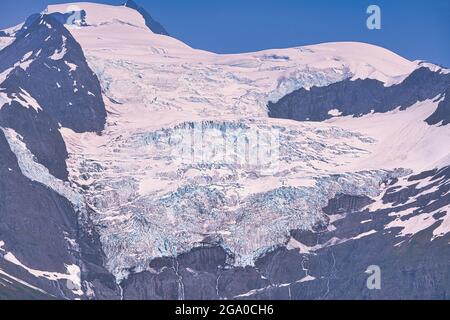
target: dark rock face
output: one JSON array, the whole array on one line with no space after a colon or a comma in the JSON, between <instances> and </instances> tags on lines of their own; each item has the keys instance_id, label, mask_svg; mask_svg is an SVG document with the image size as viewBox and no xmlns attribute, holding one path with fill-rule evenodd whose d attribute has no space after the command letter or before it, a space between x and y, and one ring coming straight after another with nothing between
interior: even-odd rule
<instances>
[{"instance_id":1,"label":"dark rock face","mask_svg":"<svg viewBox=\"0 0 450 320\"><path fill-rule=\"evenodd\" d=\"M124 299L171 300L185 299L194 300L199 299L203 300L212 299L218 299L218 283L219 275L226 264L227 255L223 249L219 247L206 247L195 249L176 258L168 258L156 259L150 263L149 267L153 272L148 271L130 275L127 279L122 282L123 293Z\"/></svg>"},{"instance_id":2,"label":"dark rock face","mask_svg":"<svg viewBox=\"0 0 450 320\"><path fill-rule=\"evenodd\" d=\"M53 175L60 179L67 179L67 170L65 162L68 156L63 139L59 131L60 126L70 128L77 132L102 131L106 120L106 113L102 97L99 81L88 66L81 48L64 26L51 17L45 16L34 17L29 25L20 34L12 44L0 51L0 72L13 68L1 85L0 90L14 101L8 105L0 106L0 126L12 128L22 136L27 147L36 157L39 162L48 168ZM25 94L31 96L38 104L41 110L24 106L17 99L24 101Z\"/></svg>"},{"instance_id":3,"label":"dark rock face","mask_svg":"<svg viewBox=\"0 0 450 320\"><path fill-rule=\"evenodd\" d=\"M135 10L139 12L143 17L148 28L153 32L157 34L166 35L168 36L169 34L166 30L159 22L155 21L147 11L142 7L132 0L128 0L125 4L125 6Z\"/></svg>"},{"instance_id":4,"label":"dark rock face","mask_svg":"<svg viewBox=\"0 0 450 320\"><path fill-rule=\"evenodd\" d=\"M450 88L446 90L445 94L445 98L439 104L437 109L434 114L433 114L425 121L430 125L435 125L439 124L442 125L446 125L450 123Z\"/></svg>"},{"instance_id":5,"label":"dark rock face","mask_svg":"<svg viewBox=\"0 0 450 320\"><path fill-rule=\"evenodd\" d=\"M37 288L30 287L29 285L24 284L22 280L16 279L15 278L3 273L0 270L0 301L7 300L24 300L22 299L31 300L51 300L56 298L44 292Z\"/></svg>"},{"instance_id":6,"label":"dark rock face","mask_svg":"<svg viewBox=\"0 0 450 320\"><path fill-rule=\"evenodd\" d=\"M436 238L432 232L442 224L448 213L445 208L450 204L450 167L426 172L409 178L410 185L406 187L398 186L396 180L388 182L382 200L386 209L369 210L374 200L364 197L340 195L330 201L324 212L330 216L341 215L327 226L319 226L311 231L292 231L292 238L308 249L298 250L282 246L260 257L254 267L236 268L228 264L232 257L226 258L226 252L215 246L193 250L174 259L156 259L148 265L153 271L133 274L121 284L125 299L265 299L273 300L286 299L302 300L307 299L450 299L450 253L448 249L450 233ZM402 234L403 228L388 226L397 219L405 220L424 214L435 220L430 226L412 235ZM380 266L382 290L371 290L366 286L369 275L365 271L372 265ZM400 215L406 210L415 208L414 212L405 216Z\"/></svg>"},{"instance_id":7,"label":"dark rock face","mask_svg":"<svg viewBox=\"0 0 450 320\"><path fill-rule=\"evenodd\" d=\"M14 36L17 37L26 33L29 27L38 20L41 16L41 15L37 13L29 16L25 21L23 25L20 30L17 31Z\"/></svg>"},{"instance_id":8,"label":"dark rock face","mask_svg":"<svg viewBox=\"0 0 450 320\"><path fill-rule=\"evenodd\" d=\"M450 88L450 74L444 74L433 72L427 68L423 67L411 73L402 83L386 88L382 82L369 79L352 81L348 79L325 87L314 87L309 90L299 89L284 97L276 103L268 103L269 117L307 121L323 121L331 118L330 110L338 109L344 117L351 115L356 117L371 113L383 113L399 108L403 111L417 102L435 98ZM442 110L436 112L427 123L432 124L448 119L447 107L443 105Z\"/></svg>"},{"instance_id":9,"label":"dark rock face","mask_svg":"<svg viewBox=\"0 0 450 320\"><path fill-rule=\"evenodd\" d=\"M64 127L70 128L77 132L84 132L91 131L100 132L104 128L106 113L102 99L100 84L97 78L87 64L82 49L64 26L51 16L44 15L37 20L9 46L0 51L0 73L11 67L15 67L2 84L2 91L9 95L20 92L19 88L27 91L41 106L43 110ZM21 60L32 61L26 69L16 66Z\"/></svg>"},{"instance_id":10,"label":"dark rock face","mask_svg":"<svg viewBox=\"0 0 450 320\"><path fill-rule=\"evenodd\" d=\"M156 275L149 272L144 272L133 275L126 280L123 284L124 290L124 299L129 300L137 300L141 299L150 300L179 300L179 286L178 278L173 269L167 268L160 270Z\"/></svg>"},{"instance_id":11,"label":"dark rock face","mask_svg":"<svg viewBox=\"0 0 450 320\"><path fill-rule=\"evenodd\" d=\"M324 212L329 215L337 214L354 212L363 208L374 201L368 197L364 196L352 196L344 195L340 194L330 201L327 207L323 208Z\"/></svg>"}]
</instances>

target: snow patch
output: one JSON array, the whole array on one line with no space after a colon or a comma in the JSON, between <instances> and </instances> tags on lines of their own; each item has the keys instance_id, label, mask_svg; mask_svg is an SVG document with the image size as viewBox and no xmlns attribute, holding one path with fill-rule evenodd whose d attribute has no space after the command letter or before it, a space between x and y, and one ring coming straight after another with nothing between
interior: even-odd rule
<instances>
[{"instance_id":1,"label":"snow patch","mask_svg":"<svg viewBox=\"0 0 450 320\"><path fill-rule=\"evenodd\" d=\"M51 281L66 280L70 281L73 286L72 292L78 296L82 296L83 292L81 288L81 271L79 267L75 265L66 265L67 274L39 270L28 267L22 263L17 259L13 253L8 252L2 257L7 261L14 264L23 269L34 276L47 279Z\"/></svg>"},{"instance_id":2,"label":"snow patch","mask_svg":"<svg viewBox=\"0 0 450 320\"><path fill-rule=\"evenodd\" d=\"M0 84L4 82L5 81L7 77L11 72L14 68L15 67L12 67L7 69L1 73L0 74Z\"/></svg>"},{"instance_id":3,"label":"snow patch","mask_svg":"<svg viewBox=\"0 0 450 320\"><path fill-rule=\"evenodd\" d=\"M329 111L328 114L329 115L333 117L338 117L342 115L342 112L337 109L333 109Z\"/></svg>"},{"instance_id":4,"label":"snow patch","mask_svg":"<svg viewBox=\"0 0 450 320\"><path fill-rule=\"evenodd\" d=\"M408 168L416 172L421 172L429 170L431 165L442 164L448 155L450 148L450 126L430 126L424 121L436 111L440 101L437 97L417 103L403 111L398 109L384 113L375 113L356 118L350 116L331 118L327 123L349 130L357 131L374 139L378 142L367 147L371 155L352 168L359 170L380 168L391 169L400 167Z\"/></svg>"},{"instance_id":5,"label":"snow patch","mask_svg":"<svg viewBox=\"0 0 450 320\"><path fill-rule=\"evenodd\" d=\"M66 61L63 62L69 67L69 72L73 72L76 71L78 66L72 63L70 63Z\"/></svg>"},{"instance_id":6,"label":"snow patch","mask_svg":"<svg viewBox=\"0 0 450 320\"><path fill-rule=\"evenodd\" d=\"M11 44L13 41L14 43L15 37L0 37L0 50L4 49L5 48Z\"/></svg>"},{"instance_id":7,"label":"snow patch","mask_svg":"<svg viewBox=\"0 0 450 320\"><path fill-rule=\"evenodd\" d=\"M17 96L14 92L12 95L15 99L14 100L18 102L23 106L26 108L32 108L36 111L42 111L42 109L37 101L25 90L21 88L20 87L21 94L20 92Z\"/></svg>"},{"instance_id":8,"label":"snow patch","mask_svg":"<svg viewBox=\"0 0 450 320\"><path fill-rule=\"evenodd\" d=\"M0 91L0 110L1 110L3 106L11 104L12 100L12 99L8 97L8 95L4 92Z\"/></svg>"},{"instance_id":9,"label":"snow patch","mask_svg":"<svg viewBox=\"0 0 450 320\"><path fill-rule=\"evenodd\" d=\"M26 108L31 108L38 112L38 111L42 111L42 109L38 103L28 92L21 88L20 87L20 92L19 94L15 93L10 94L9 97L6 92L0 91L0 110L4 105L9 105L14 101L18 102L20 105Z\"/></svg>"},{"instance_id":10,"label":"snow patch","mask_svg":"<svg viewBox=\"0 0 450 320\"><path fill-rule=\"evenodd\" d=\"M364 233L359 234L359 235L352 238L352 240L356 240L361 239L363 238L371 235L377 233L377 231L376 230L372 230Z\"/></svg>"},{"instance_id":11,"label":"snow patch","mask_svg":"<svg viewBox=\"0 0 450 320\"><path fill-rule=\"evenodd\" d=\"M33 53L31 50L30 52L26 53L21 60L23 62L29 59Z\"/></svg>"},{"instance_id":12,"label":"snow patch","mask_svg":"<svg viewBox=\"0 0 450 320\"><path fill-rule=\"evenodd\" d=\"M63 44L62 48L55 50L55 52L49 58L53 60L58 61L64 58L67 52L66 45L66 40L67 40L64 36L63 39L64 37Z\"/></svg>"},{"instance_id":13,"label":"snow patch","mask_svg":"<svg viewBox=\"0 0 450 320\"><path fill-rule=\"evenodd\" d=\"M312 276L308 275L306 276L297 282L300 283L307 282L316 280L316 278Z\"/></svg>"},{"instance_id":14,"label":"snow patch","mask_svg":"<svg viewBox=\"0 0 450 320\"><path fill-rule=\"evenodd\" d=\"M402 228L401 232L399 233L398 237L407 236L411 236L432 226L437 221L428 213L424 213L419 215L414 216L406 220L402 220L401 218L398 218L387 225L385 229L396 228Z\"/></svg>"}]
</instances>

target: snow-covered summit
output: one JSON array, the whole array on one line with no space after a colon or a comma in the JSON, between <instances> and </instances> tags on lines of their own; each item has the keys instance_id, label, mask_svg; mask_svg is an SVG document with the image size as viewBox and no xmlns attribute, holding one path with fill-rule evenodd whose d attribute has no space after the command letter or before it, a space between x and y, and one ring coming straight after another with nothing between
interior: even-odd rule
<instances>
[{"instance_id":1,"label":"snow-covered summit","mask_svg":"<svg viewBox=\"0 0 450 320\"><path fill-rule=\"evenodd\" d=\"M345 74L354 79L376 79L389 86L400 82L424 62L410 61L386 49L370 44L354 42L335 42L294 48L267 50L261 52L232 55L217 55L204 51L202 52L226 62L237 65L242 64L242 59L246 59L245 65L252 64L257 65L261 60L289 64L297 69L302 66L318 69L333 69ZM72 24L77 22L85 27L83 32L74 30L74 34L82 45L84 50L89 50L92 45L83 45L83 38L89 37L94 38L103 45L115 45L119 42L130 52L136 52L137 46L156 47L158 52L169 52L173 55L172 47L184 49L178 54L196 55L200 52L175 39L166 39L170 37L152 37L152 35L169 35L164 27L152 18L148 12L133 0L128 0L122 5L111 5L83 2L79 2L49 5L43 13L50 14L58 14L67 20L68 28ZM298 87L297 79L292 80L295 84L291 87L290 75L282 74L277 80L283 79L281 86L290 87L285 94ZM430 68L438 68L428 64ZM199 58L204 60L204 55ZM10 42L4 41L5 45ZM280 97L274 96L275 100ZM105 44L104 40L110 42Z\"/></svg>"},{"instance_id":2,"label":"snow-covered summit","mask_svg":"<svg viewBox=\"0 0 450 320\"><path fill-rule=\"evenodd\" d=\"M133 1L127 1L124 5L118 6L84 2L70 3L65 4L49 5L43 13L52 14L58 13L61 14L68 14L67 24L81 23L86 26L100 26L112 24L124 24L138 28L147 29L156 34L169 35L162 25L153 19L147 11Z\"/></svg>"},{"instance_id":3,"label":"snow-covered summit","mask_svg":"<svg viewBox=\"0 0 450 320\"><path fill-rule=\"evenodd\" d=\"M124 6L116 6L84 2L77 2L71 3L53 5L49 5L45 11L46 14L61 13L63 14L68 13L74 13L74 17L75 19L77 14L83 11L85 12L84 20L88 26L99 26L107 24L122 23L136 27L142 28L146 28L145 21L141 14L137 11L131 8Z\"/></svg>"}]
</instances>

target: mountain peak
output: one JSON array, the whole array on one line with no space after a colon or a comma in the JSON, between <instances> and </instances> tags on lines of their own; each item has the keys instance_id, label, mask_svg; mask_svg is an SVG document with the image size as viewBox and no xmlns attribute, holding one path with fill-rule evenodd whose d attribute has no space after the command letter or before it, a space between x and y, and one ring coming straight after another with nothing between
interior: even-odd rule
<instances>
[{"instance_id":1,"label":"mountain peak","mask_svg":"<svg viewBox=\"0 0 450 320\"><path fill-rule=\"evenodd\" d=\"M142 28L147 28L157 34L168 35L168 34L164 27L152 18L146 10L133 1L127 1L124 5L118 6L94 3L84 2L49 5L46 10L45 13L65 18L64 24L71 24L75 23L88 26L100 26L117 23L121 23Z\"/></svg>"},{"instance_id":2,"label":"mountain peak","mask_svg":"<svg viewBox=\"0 0 450 320\"><path fill-rule=\"evenodd\" d=\"M139 6L136 2L132 0L128 0L124 5L124 6L135 9L136 11L139 7Z\"/></svg>"},{"instance_id":3,"label":"mountain peak","mask_svg":"<svg viewBox=\"0 0 450 320\"><path fill-rule=\"evenodd\" d=\"M128 0L124 5L124 6L135 10L139 12L143 17L148 28L152 31L157 34L166 35L168 36L169 34L166 30L160 23L153 19L149 13L142 7L138 5L135 1L131 0Z\"/></svg>"}]
</instances>

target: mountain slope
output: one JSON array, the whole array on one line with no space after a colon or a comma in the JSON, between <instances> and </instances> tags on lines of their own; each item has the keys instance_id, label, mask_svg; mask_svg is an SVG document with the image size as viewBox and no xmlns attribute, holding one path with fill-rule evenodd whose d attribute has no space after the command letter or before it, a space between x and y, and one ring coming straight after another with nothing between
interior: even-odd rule
<instances>
[{"instance_id":1,"label":"mountain slope","mask_svg":"<svg viewBox=\"0 0 450 320\"><path fill-rule=\"evenodd\" d=\"M220 55L195 49L153 28L135 3L128 2L127 6L112 6L84 3L70 4L82 17L78 24L67 23L67 5L49 6L45 15L31 18L13 34L15 41L0 52L0 147L3 154L0 189L1 271L59 298L123 299L321 299L343 298L366 299L410 298L449 299L448 269L448 180L450 128L447 115L449 75L444 69L407 60L383 48L360 43L334 43L233 55ZM366 270L371 264L382 267L385 290L371 291L366 288ZM49 218L54 222L43 236L38 231ZM30 243L38 243L40 249L32 252ZM22 194L30 195L28 201L19 201ZM51 248L52 257L42 253Z\"/></svg>"},{"instance_id":2,"label":"mountain slope","mask_svg":"<svg viewBox=\"0 0 450 320\"><path fill-rule=\"evenodd\" d=\"M1 179L0 186L0 237L2 246L0 254L0 270L8 275L41 290L47 296L72 299L82 297L86 291L86 281L107 282L114 289L114 283L102 266L102 252L94 231L89 224L89 218L80 196L73 192L67 182L68 175L66 160L68 156L65 143L59 131L62 124L78 131L90 130L99 132L104 124L106 115L97 79L87 65L81 49L68 31L55 19L45 15L37 19L17 36L14 42L0 52L0 69L2 76L0 83L0 144L1 153L0 170ZM17 290L26 294L19 286L8 290ZM13 293L3 294L21 298ZM90 94L97 94L97 99Z\"/></svg>"}]
</instances>

